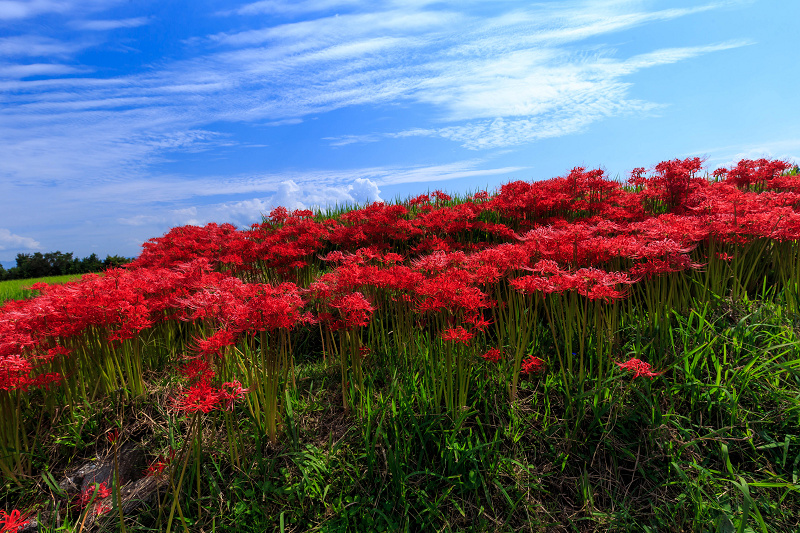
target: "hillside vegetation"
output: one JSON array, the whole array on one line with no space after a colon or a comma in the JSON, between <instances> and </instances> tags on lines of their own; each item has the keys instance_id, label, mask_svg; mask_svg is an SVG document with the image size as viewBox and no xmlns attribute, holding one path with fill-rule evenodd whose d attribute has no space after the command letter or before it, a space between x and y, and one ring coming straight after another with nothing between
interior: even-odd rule
<instances>
[{"instance_id":1,"label":"hillside vegetation","mask_svg":"<svg viewBox=\"0 0 800 533\"><path fill-rule=\"evenodd\" d=\"M707 176L697 158L662 162L650 170L636 169L625 184L610 179L600 170L574 169L565 176L538 182L511 182L494 191L454 198L440 190L400 202L324 212L275 210L262 222L242 231L229 224L179 227L146 243L132 265L60 285L36 284L37 297L0 306L0 470L6 491L0 491L1 524L9 531L36 518L41 530L97 528L116 531L800 531L800 175L785 161L745 160ZM58 482L90 457L107 458L114 467L76 488ZM131 449L141 450L145 459L132 470L120 466Z\"/></svg>"}]
</instances>

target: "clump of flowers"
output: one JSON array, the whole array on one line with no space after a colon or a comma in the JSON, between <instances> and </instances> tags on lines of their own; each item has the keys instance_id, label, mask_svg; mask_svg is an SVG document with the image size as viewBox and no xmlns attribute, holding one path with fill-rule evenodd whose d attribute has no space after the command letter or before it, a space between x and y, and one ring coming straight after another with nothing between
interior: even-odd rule
<instances>
[{"instance_id":1,"label":"clump of flowers","mask_svg":"<svg viewBox=\"0 0 800 533\"><path fill-rule=\"evenodd\" d=\"M166 456L162 455L158 456L146 469L144 473L148 477L161 475L165 469L170 465L176 456L177 450L171 447L169 452Z\"/></svg>"},{"instance_id":2,"label":"clump of flowers","mask_svg":"<svg viewBox=\"0 0 800 533\"><path fill-rule=\"evenodd\" d=\"M29 517L18 510L14 509L10 514L3 510L0 510L0 533L15 533L27 525Z\"/></svg>"},{"instance_id":3,"label":"clump of flowers","mask_svg":"<svg viewBox=\"0 0 800 533\"><path fill-rule=\"evenodd\" d=\"M496 348L491 348L485 353L480 356L487 361L493 363L499 363L502 357L502 353L500 349Z\"/></svg>"},{"instance_id":4,"label":"clump of flowers","mask_svg":"<svg viewBox=\"0 0 800 533\"><path fill-rule=\"evenodd\" d=\"M90 502L94 501L98 502L103 499L111 495L112 493L111 489L104 483L102 482L97 484L86 487L79 495L77 501L77 506L82 509L86 507Z\"/></svg>"},{"instance_id":5,"label":"clump of flowers","mask_svg":"<svg viewBox=\"0 0 800 533\"><path fill-rule=\"evenodd\" d=\"M441 334L442 340L455 342L467 345L474 336L474 334L461 326L445 329Z\"/></svg>"},{"instance_id":6,"label":"clump of flowers","mask_svg":"<svg viewBox=\"0 0 800 533\"><path fill-rule=\"evenodd\" d=\"M653 378L664 373L665 372L654 372L650 364L643 361L637 358L632 358L624 363L615 363L622 369L633 373L633 379L642 376Z\"/></svg>"},{"instance_id":7,"label":"clump of flowers","mask_svg":"<svg viewBox=\"0 0 800 533\"><path fill-rule=\"evenodd\" d=\"M531 355L529 357L522 361L521 370L520 372L523 374L532 374L542 372L544 371L545 361L538 357Z\"/></svg>"}]
</instances>

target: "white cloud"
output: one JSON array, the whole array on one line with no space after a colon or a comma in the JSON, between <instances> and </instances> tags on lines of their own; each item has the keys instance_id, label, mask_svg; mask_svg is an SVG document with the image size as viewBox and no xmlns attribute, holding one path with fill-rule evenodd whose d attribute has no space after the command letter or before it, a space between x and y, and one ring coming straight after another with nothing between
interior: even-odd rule
<instances>
[{"instance_id":1,"label":"white cloud","mask_svg":"<svg viewBox=\"0 0 800 533\"><path fill-rule=\"evenodd\" d=\"M88 20L74 23L74 26L79 29L97 31L105 31L123 28L132 28L142 26L148 24L151 18L147 17L134 17L136 18L131 18L112 20Z\"/></svg>"},{"instance_id":2,"label":"white cloud","mask_svg":"<svg viewBox=\"0 0 800 533\"><path fill-rule=\"evenodd\" d=\"M20 20L50 13L66 14L79 10L84 13L101 9L107 9L121 0L0 0L0 20Z\"/></svg>"},{"instance_id":3,"label":"white cloud","mask_svg":"<svg viewBox=\"0 0 800 533\"><path fill-rule=\"evenodd\" d=\"M78 41L66 42L44 36L34 35L21 35L16 36L0 38L0 54L6 57L17 56L25 56L29 57L46 56L68 57L81 50L89 46L88 42L82 41Z\"/></svg>"},{"instance_id":4,"label":"white cloud","mask_svg":"<svg viewBox=\"0 0 800 533\"><path fill-rule=\"evenodd\" d=\"M9 65L0 63L0 80L5 79L19 79L37 76L56 76L81 73L82 69L77 68L70 66L58 64L38 63Z\"/></svg>"},{"instance_id":5,"label":"white cloud","mask_svg":"<svg viewBox=\"0 0 800 533\"><path fill-rule=\"evenodd\" d=\"M67 1L47 0L2 0L0 3L0 20L7 20L22 19L49 12L64 12L70 9L72 2Z\"/></svg>"},{"instance_id":6,"label":"white cloud","mask_svg":"<svg viewBox=\"0 0 800 533\"><path fill-rule=\"evenodd\" d=\"M26 237L11 233L10 230L4 228L0 228L0 250L31 250L40 249L41 247L40 243L32 238Z\"/></svg>"},{"instance_id":7,"label":"white cloud","mask_svg":"<svg viewBox=\"0 0 800 533\"><path fill-rule=\"evenodd\" d=\"M301 185L290 179L281 182L274 186L274 194L269 196L238 201L194 206L148 214L139 214L128 217L118 217L116 222L128 226L155 226L163 228L181 225L201 225L211 222L221 223L226 222L245 227L258 222L275 207L282 206L290 210L332 207L338 205L363 205L381 200L379 187L374 181L363 178L356 178L352 183L321 187L310 182L305 182Z\"/></svg>"},{"instance_id":8,"label":"white cloud","mask_svg":"<svg viewBox=\"0 0 800 533\"><path fill-rule=\"evenodd\" d=\"M254 3L247 4L232 12L241 15L268 14L275 14L294 15L335 9L341 7L354 7L360 4L360 0L309 0L288 2L276 0L262 0Z\"/></svg>"},{"instance_id":9,"label":"white cloud","mask_svg":"<svg viewBox=\"0 0 800 533\"><path fill-rule=\"evenodd\" d=\"M685 155L690 156L699 156L705 158L707 167L711 170L722 167L731 167L743 159L759 159L763 158L785 160L795 164L800 164L800 138L755 142L733 145L713 147Z\"/></svg>"}]
</instances>

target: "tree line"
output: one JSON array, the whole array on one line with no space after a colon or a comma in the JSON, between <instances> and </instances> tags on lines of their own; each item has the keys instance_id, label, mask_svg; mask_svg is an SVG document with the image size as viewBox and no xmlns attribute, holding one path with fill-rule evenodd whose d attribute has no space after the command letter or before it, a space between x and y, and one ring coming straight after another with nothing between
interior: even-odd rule
<instances>
[{"instance_id":1,"label":"tree line","mask_svg":"<svg viewBox=\"0 0 800 533\"><path fill-rule=\"evenodd\" d=\"M81 259L73 257L73 252L65 253L58 251L45 253L37 252L31 254L19 253L16 257L16 266L7 270L0 264L0 280L24 279L73 274L80 274L94 272L100 272L111 267L117 267L129 263L133 259L115 255L107 255L103 261L94 253Z\"/></svg>"}]
</instances>

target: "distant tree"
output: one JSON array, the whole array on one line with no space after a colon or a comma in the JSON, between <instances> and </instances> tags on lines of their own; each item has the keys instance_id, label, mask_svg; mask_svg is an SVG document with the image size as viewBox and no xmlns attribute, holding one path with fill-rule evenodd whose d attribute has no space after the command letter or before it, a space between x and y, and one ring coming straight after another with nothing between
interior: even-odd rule
<instances>
[{"instance_id":1,"label":"distant tree","mask_svg":"<svg viewBox=\"0 0 800 533\"><path fill-rule=\"evenodd\" d=\"M18 253L16 259L16 265L19 270L21 278L30 278L41 277L50 275L50 267L41 251L33 254Z\"/></svg>"},{"instance_id":2,"label":"distant tree","mask_svg":"<svg viewBox=\"0 0 800 533\"><path fill-rule=\"evenodd\" d=\"M103 271L104 267L103 263L98 257L96 253L92 253L90 256L86 257L82 260L82 264L81 273L98 272Z\"/></svg>"},{"instance_id":3,"label":"distant tree","mask_svg":"<svg viewBox=\"0 0 800 533\"><path fill-rule=\"evenodd\" d=\"M18 253L16 259L16 266L7 270L0 266L0 280L9 279L22 279L71 274L80 274L94 272L102 272L108 268L117 267L131 262L132 259L117 255L109 255L102 261L95 253L81 259L75 258L72 252L66 253L57 251L43 254L39 251L32 254Z\"/></svg>"},{"instance_id":4,"label":"distant tree","mask_svg":"<svg viewBox=\"0 0 800 533\"><path fill-rule=\"evenodd\" d=\"M62 275L69 274L71 270L73 257L73 253L61 253L60 251L45 253L45 258L51 267L52 275Z\"/></svg>"},{"instance_id":5,"label":"distant tree","mask_svg":"<svg viewBox=\"0 0 800 533\"><path fill-rule=\"evenodd\" d=\"M117 268L123 265L131 262L131 259L122 256L116 255L112 256L108 254L103 263L105 269L112 268Z\"/></svg>"},{"instance_id":6,"label":"distant tree","mask_svg":"<svg viewBox=\"0 0 800 533\"><path fill-rule=\"evenodd\" d=\"M72 253L64 253L57 251L43 254L39 251L32 254L17 253L16 263L20 278L30 278L61 275L70 273L73 265L73 260Z\"/></svg>"}]
</instances>

